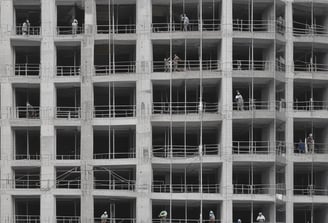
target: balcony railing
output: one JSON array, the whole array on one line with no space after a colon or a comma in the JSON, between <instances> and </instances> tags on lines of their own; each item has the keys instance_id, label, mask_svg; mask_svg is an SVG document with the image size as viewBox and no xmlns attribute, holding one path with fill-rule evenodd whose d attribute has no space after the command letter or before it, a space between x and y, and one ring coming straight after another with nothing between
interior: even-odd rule
<instances>
[{"instance_id":1,"label":"balcony railing","mask_svg":"<svg viewBox=\"0 0 328 223\"><path fill-rule=\"evenodd\" d=\"M40 160L40 154L16 154L15 156L15 160Z\"/></svg>"},{"instance_id":2,"label":"balcony railing","mask_svg":"<svg viewBox=\"0 0 328 223\"><path fill-rule=\"evenodd\" d=\"M15 31L16 35L22 35L27 36L31 35L35 36L36 35L40 35L41 27L39 26L31 26L25 31L23 31L23 27L21 26L16 26Z\"/></svg>"},{"instance_id":3,"label":"balcony railing","mask_svg":"<svg viewBox=\"0 0 328 223\"><path fill-rule=\"evenodd\" d=\"M135 148L130 148L130 150L128 150L132 152L121 152L105 153L94 153L93 156L94 159L115 159L130 158L134 158L136 157Z\"/></svg>"},{"instance_id":4,"label":"balcony railing","mask_svg":"<svg viewBox=\"0 0 328 223\"><path fill-rule=\"evenodd\" d=\"M40 188L40 179L25 179L30 176L23 177L18 177L16 178L14 184L15 182L14 188L19 189L35 189ZM36 178L41 176L31 176L32 177Z\"/></svg>"},{"instance_id":5,"label":"balcony railing","mask_svg":"<svg viewBox=\"0 0 328 223\"><path fill-rule=\"evenodd\" d=\"M172 71L172 72L193 71L199 71L201 66L203 71L216 71L216 72L221 70L221 64L219 60L201 60L203 61L197 60L181 60L177 61L177 63L170 61L171 60L165 62L164 60L162 61L153 61L153 69L152 67L153 72L168 72Z\"/></svg>"},{"instance_id":6,"label":"balcony railing","mask_svg":"<svg viewBox=\"0 0 328 223\"><path fill-rule=\"evenodd\" d=\"M328 70L328 66L327 64L313 63L305 61L301 61L297 60L295 61L294 62L294 71L307 72L327 72Z\"/></svg>"},{"instance_id":7,"label":"balcony railing","mask_svg":"<svg viewBox=\"0 0 328 223\"><path fill-rule=\"evenodd\" d=\"M234 194L270 194L274 193L276 186L277 185L263 184L234 184L233 187Z\"/></svg>"},{"instance_id":8,"label":"balcony railing","mask_svg":"<svg viewBox=\"0 0 328 223\"><path fill-rule=\"evenodd\" d=\"M56 223L81 223L81 221L80 216L56 216Z\"/></svg>"},{"instance_id":9,"label":"balcony railing","mask_svg":"<svg viewBox=\"0 0 328 223\"><path fill-rule=\"evenodd\" d=\"M169 192L176 193L199 193L201 189L201 185L199 184L166 184L163 182L153 182L152 189L153 192L160 193L171 193ZM203 184L202 187L203 193L220 193L220 185L218 184Z\"/></svg>"},{"instance_id":10,"label":"balcony railing","mask_svg":"<svg viewBox=\"0 0 328 223\"><path fill-rule=\"evenodd\" d=\"M80 66L57 66L57 73L56 71L57 76L79 76L81 71Z\"/></svg>"},{"instance_id":11,"label":"balcony railing","mask_svg":"<svg viewBox=\"0 0 328 223\"><path fill-rule=\"evenodd\" d=\"M169 113L176 114L185 114L200 113L204 112L205 113L217 113L219 112L218 103L214 103L202 102L204 103L196 102L153 102L153 114L171 114Z\"/></svg>"},{"instance_id":12,"label":"balcony railing","mask_svg":"<svg viewBox=\"0 0 328 223\"><path fill-rule=\"evenodd\" d=\"M15 223L40 223L40 215L15 215Z\"/></svg>"},{"instance_id":13,"label":"balcony railing","mask_svg":"<svg viewBox=\"0 0 328 223\"><path fill-rule=\"evenodd\" d=\"M293 22L293 32L294 36L310 36L314 35L323 36L327 36L328 34L327 28L325 26L314 24L313 25L304 23L297 22Z\"/></svg>"},{"instance_id":14,"label":"balcony railing","mask_svg":"<svg viewBox=\"0 0 328 223\"><path fill-rule=\"evenodd\" d=\"M79 107L56 107L56 118L75 119L79 119L81 116L81 108Z\"/></svg>"},{"instance_id":15,"label":"balcony railing","mask_svg":"<svg viewBox=\"0 0 328 223\"><path fill-rule=\"evenodd\" d=\"M71 179L73 180L59 179L61 180L56 180L56 188L74 189L78 189L81 188L81 183L80 179Z\"/></svg>"},{"instance_id":16,"label":"balcony railing","mask_svg":"<svg viewBox=\"0 0 328 223\"><path fill-rule=\"evenodd\" d=\"M18 76L39 76L40 68L40 64L15 64L15 75Z\"/></svg>"},{"instance_id":17,"label":"balcony railing","mask_svg":"<svg viewBox=\"0 0 328 223\"><path fill-rule=\"evenodd\" d=\"M136 223L136 219L134 218L112 218L108 217L106 223ZM103 222L101 218L94 218L94 223L101 223Z\"/></svg>"},{"instance_id":18,"label":"balcony railing","mask_svg":"<svg viewBox=\"0 0 328 223\"><path fill-rule=\"evenodd\" d=\"M134 61L118 61L114 63L113 63L110 65L95 65L94 68L96 77L97 76L106 76L111 74L120 73L135 73L136 71L136 62Z\"/></svg>"},{"instance_id":19,"label":"balcony railing","mask_svg":"<svg viewBox=\"0 0 328 223\"><path fill-rule=\"evenodd\" d=\"M293 106L294 110L301 111L305 111L322 110L328 110L328 101L316 101L310 100L308 101L295 101L293 104Z\"/></svg>"},{"instance_id":20,"label":"balcony railing","mask_svg":"<svg viewBox=\"0 0 328 223\"><path fill-rule=\"evenodd\" d=\"M274 63L273 61L261 60L233 60L233 70L244 70L251 71L249 70L256 71L273 71L274 69Z\"/></svg>"},{"instance_id":21,"label":"balcony railing","mask_svg":"<svg viewBox=\"0 0 328 223\"><path fill-rule=\"evenodd\" d=\"M182 22L180 23L173 22L172 24L168 23L152 23L152 28L153 32L168 32L173 31L171 32L182 31L200 31L201 26L203 31L219 31L221 27L220 20L216 19L204 19L200 21L198 20L190 20L190 21L187 27L187 30L184 30L184 26Z\"/></svg>"},{"instance_id":22,"label":"balcony railing","mask_svg":"<svg viewBox=\"0 0 328 223\"><path fill-rule=\"evenodd\" d=\"M233 141L232 144L233 147L232 148L233 154L240 154L238 155L247 154L271 154L275 152L270 149L270 141Z\"/></svg>"},{"instance_id":23,"label":"balcony railing","mask_svg":"<svg viewBox=\"0 0 328 223\"><path fill-rule=\"evenodd\" d=\"M57 26L57 35L72 35L83 34L84 32L84 28L82 25L82 27L80 26L76 28L76 29L71 26Z\"/></svg>"},{"instance_id":24,"label":"balcony railing","mask_svg":"<svg viewBox=\"0 0 328 223\"><path fill-rule=\"evenodd\" d=\"M316 154L328 154L328 144L326 143L314 143L314 150L310 151L305 149L305 144L303 141L304 147L300 147L300 143L298 142L299 143L294 143L294 152L297 153L305 155Z\"/></svg>"},{"instance_id":25,"label":"balcony railing","mask_svg":"<svg viewBox=\"0 0 328 223\"><path fill-rule=\"evenodd\" d=\"M35 119L39 119L40 117L40 107L36 106L16 106L15 111L15 118L20 118Z\"/></svg>"},{"instance_id":26,"label":"balcony railing","mask_svg":"<svg viewBox=\"0 0 328 223\"><path fill-rule=\"evenodd\" d=\"M153 145L153 149L152 151L153 157L169 158L170 157L187 157L200 156L200 149L198 145L193 146L189 145L172 145L172 147L169 145ZM201 150L203 156L217 155L221 155L220 145L218 144L204 144Z\"/></svg>"},{"instance_id":27,"label":"balcony railing","mask_svg":"<svg viewBox=\"0 0 328 223\"><path fill-rule=\"evenodd\" d=\"M271 108L274 109L275 104L274 102L266 101L258 101L255 99L250 99L250 101L242 102L233 102L233 110L243 111L248 110L270 110Z\"/></svg>"},{"instance_id":28,"label":"balcony railing","mask_svg":"<svg viewBox=\"0 0 328 223\"><path fill-rule=\"evenodd\" d=\"M191 218L179 219L174 218L172 219L166 218L165 220L159 219L154 219L153 218L152 223L187 223L185 222L190 223L201 223L199 222L206 223L221 223L221 220L204 220L200 221L200 219L189 219Z\"/></svg>"},{"instance_id":29,"label":"balcony railing","mask_svg":"<svg viewBox=\"0 0 328 223\"><path fill-rule=\"evenodd\" d=\"M294 185L294 195L298 195L319 196L327 196L328 194L328 188L326 187L324 187L320 188L315 185Z\"/></svg>"},{"instance_id":30,"label":"balcony railing","mask_svg":"<svg viewBox=\"0 0 328 223\"><path fill-rule=\"evenodd\" d=\"M248 20L238 19L234 19L233 22L233 29L234 31L249 32L275 32L275 21L273 20Z\"/></svg>"},{"instance_id":31,"label":"balcony railing","mask_svg":"<svg viewBox=\"0 0 328 223\"><path fill-rule=\"evenodd\" d=\"M136 113L136 106L134 105L114 105L110 107L111 106L104 105L106 106L95 106L94 109L94 117L97 118L119 117L135 117Z\"/></svg>"},{"instance_id":32,"label":"balcony railing","mask_svg":"<svg viewBox=\"0 0 328 223\"><path fill-rule=\"evenodd\" d=\"M135 181L133 180L115 181L117 180L94 180L94 189L98 189L113 190L125 190L134 191L135 189Z\"/></svg>"},{"instance_id":33,"label":"balcony railing","mask_svg":"<svg viewBox=\"0 0 328 223\"><path fill-rule=\"evenodd\" d=\"M80 159L80 155L74 154L71 155L67 154L63 155L57 154L56 157L57 160L78 160Z\"/></svg>"},{"instance_id":34,"label":"balcony railing","mask_svg":"<svg viewBox=\"0 0 328 223\"><path fill-rule=\"evenodd\" d=\"M136 24L119 24L117 25L97 25L97 33L100 34L107 34L111 33L122 34L128 34L135 33L136 31Z\"/></svg>"}]
</instances>

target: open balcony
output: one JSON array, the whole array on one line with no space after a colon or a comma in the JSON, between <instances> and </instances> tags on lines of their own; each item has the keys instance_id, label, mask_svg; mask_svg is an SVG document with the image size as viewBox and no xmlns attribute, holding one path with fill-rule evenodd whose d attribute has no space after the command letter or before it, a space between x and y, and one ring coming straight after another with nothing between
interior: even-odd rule
<instances>
[{"instance_id":1,"label":"open balcony","mask_svg":"<svg viewBox=\"0 0 328 223\"><path fill-rule=\"evenodd\" d=\"M13 188L18 189L36 189L40 188L40 168L38 167L26 167L22 168L18 168L13 170L15 179Z\"/></svg>"},{"instance_id":2,"label":"open balcony","mask_svg":"<svg viewBox=\"0 0 328 223\"><path fill-rule=\"evenodd\" d=\"M220 131L218 123L203 123L202 128L199 123L188 123L185 125L182 123L175 123L171 129L168 123L164 125L153 125L152 130L152 135L153 149L152 153L153 157L166 158L173 158L171 157L180 158L192 157L209 156L217 156L221 155L220 140Z\"/></svg>"},{"instance_id":3,"label":"open balcony","mask_svg":"<svg viewBox=\"0 0 328 223\"><path fill-rule=\"evenodd\" d=\"M80 143L81 137L80 128L68 127L66 128L56 128L56 159L59 160L75 160L80 159L80 151L81 147Z\"/></svg>"},{"instance_id":4,"label":"open balcony","mask_svg":"<svg viewBox=\"0 0 328 223\"><path fill-rule=\"evenodd\" d=\"M327 203L317 203L313 204L305 203L295 203L294 206L293 211L294 209L293 216L294 222L310 222L317 223L326 222L328 219L327 215L328 211L328 207Z\"/></svg>"},{"instance_id":5,"label":"open balcony","mask_svg":"<svg viewBox=\"0 0 328 223\"><path fill-rule=\"evenodd\" d=\"M237 0L233 0L233 30L240 32L265 32L270 33L275 32L274 3L269 1L265 2L261 1L256 1L256 0L251 3L250 1Z\"/></svg>"},{"instance_id":6,"label":"open balcony","mask_svg":"<svg viewBox=\"0 0 328 223\"><path fill-rule=\"evenodd\" d=\"M77 0L64 4L59 4L60 2L57 3L57 35L74 35L83 34L84 32L84 2L81 0ZM76 25L75 23L76 20Z\"/></svg>"},{"instance_id":7,"label":"open balcony","mask_svg":"<svg viewBox=\"0 0 328 223\"><path fill-rule=\"evenodd\" d=\"M14 70L15 76L39 76L40 68L40 46L14 46L15 56L15 61Z\"/></svg>"},{"instance_id":8,"label":"open balcony","mask_svg":"<svg viewBox=\"0 0 328 223\"><path fill-rule=\"evenodd\" d=\"M296 196L300 195L307 196L327 196L328 194L328 178L327 176L328 172L327 167L328 169L328 165L322 164L323 165L315 164L313 166L310 164L303 164L295 163L294 166L294 185L293 189L295 197Z\"/></svg>"},{"instance_id":9,"label":"open balcony","mask_svg":"<svg viewBox=\"0 0 328 223\"><path fill-rule=\"evenodd\" d=\"M56 197L56 222L59 223L80 223L81 221L81 216L80 218L81 210L81 202L79 197L71 197L60 196Z\"/></svg>"},{"instance_id":10,"label":"open balcony","mask_svg":"<svg viewBox=\"0 0 328 223\"><path fill-rule=\"evenodd\" d=\"M15 157L14 155L15 160L39 160L40 158L40 128L28 127L26 128L17 128L13 129L14 135L14 139Z\"/></svg>"},{"instance_id":11,"label":"open balcony","mask_svg":"<svg viewBox=\"0 0 328 223\"><path fill-rule=\"evenodd\" d=\"M135 140L136 136L135 127L133 126L122 126L118 127L94 127L93 136L94 137L93 154L94 159L128 159L135 158L136 154L136 144Z\"/></svg>"},{"instance_id":12,"label":"open balcony","mask_svg":"<svg viewBox=\"0 0 328 223\"><path fill-rule=\"evenodd\" d=\"M97 1L96 7L97 15L97 34L107 34L111 33L120 34L130 34L136 32L136 1L134 0L132 1ZM110 2L110 6L108 3Z\"/></svg>"},{"instance_id":13,"label":"open balcony","mask_svg":"<svg viewBox=\"0 0 328 223\"><path fill-rule=\"evenodd\" d=\"M169 166L164 167L160 166L153 166L153 174L152 191L156 193L216 193L220 193L220 189L221 167L217 165L202 164L202 167L198 164L183 166L185 165L173 165L171 171ZM172 179L172 182L169 180Z\"/></svg>"},{"instance_id":14,"label":"open balcony","mask_svg":"<svg viewBox=\"0 0 328 223\"><path fill-rule=\"evenodd\" d=\"M132 167L127 166L123 167L100 166L94 167L93 171L94 177L94 189L107 190L122 190L133 191L135 190L136 178L136 172L135 167L130 166Z\"/></svg>"},{"instance_id":15,"label":"open balcony","mask_svg":"<svg viewBox=\"0 0 328 223\"><path fill-rule=\"evenodd\" d=\"M101 222L101 218L98 216L101 216L104 212L104 210L107 210L108 217L107 222L114 222L131 223L135 223L136 221L136 200L134 199L129 199L121 198L117 199L116 197L95 197L94 200L94 222L96 223Z\"/></svg>"},{"instance_id":16,"label":"open balcony","mask_svg":"<svg viewBox=\"0 0 328 223\"><path fill-rule=\"evenodd\" d=\"M163 201L164 200L152 200L152 219L153 217L152 223L162 223L161 219L157 217L161 211L166 210L168 214L166 220L167 222L178 223L186 222L191 223L200 223L200 213L202 216L203 222L209 222L209 212L212 211L216 217L215 223L221 223L220 216L222 216L221 209L221 203L217 201L213 202L214 201L202 201L202 206L199 200L172 200L171 202L167 200Z\"/></svg>"},{"instance_id":17,"label":"open balcony","mask_svg":"<svg viewBox=\"0 0 328 223\"><path fill-rule=\"evenodd\" d=\"M40 0L36 0L38 1L33 1L33 4L23 4L16 2L14 4L15 26L15 34L18 35L29 36L33 36L40 35L41 29L41 7Z\"/></svg>"},{"instance_id":18,"label":"open balcony","mask_svg":"<svg viewBox=\"0 0 328 223\"><path fill-rule=\"evenodd\" d=\"M105 118L112 117L110 118L131 117L135 117L136 113L136 92L135 83L117 83L111 82L113 83L99 84L94 84L94 118Z\"/></svg>"},{"instance_id":19,"label":"open balcony","mask_svg":"<svg viewBox=\"0 0 328 223\"><path fill-rule=\"evenodd\" d=\"M170 9L170 1L166 0L167 1L152 0L152 28L153 32L174 32L185 31L183 32L200 31L202 28L202 31L220 31L221 7L221 0L204 0L201 2L172 1L172 6ZM187 20L183 18L184 13L188 19ZM198 12L202 9L202 13Z\"/></svg>"},{"instance_id":20,"label":"open balcony","mask_svg":"<svg viewBox=\"0 0 328 223\"><path fill-rule=\"evenodd\" d=\"M241 219L243 223L244 222L248 223L249 222L260 222L256 220L258 216L259 212L261 212L265 217L265 222L277 222L273 220L274 218L273 214L276 214L274 210L274 204L269 202L261 201L233 201L233 205L232 203L233 209L233 222L237 222L238 219Z\"/></svg>"},{"instance_id":21,"label":"open balcony","mask_svg":"<svg viewBox=\"0 0 328 223\"><path fill-rule=\"evenodd\" d=\"M58 189L80 189L81 187L81 174L80 167L56 167L56 178L55 182L57 190Z\"/></svg>"},{"instance_id":22,"label":"open balcony","mask_svg":"<svg viewBox=\"0 0 328 223\"><path fill-rule=\"evenodd\" d=\"M307 43L295 43L294 46L294 70L296 74L296 75L301 72L312 73L325 73L328 71L328 67L327 63L328 59L328 47L324 45L315 44Z\"/></svg>"},{"instance_id":23,"label":"open balcony","mask_svg":"<svg viewBox=\"0 0 328 223\"><path fill-rule=\"evenodd\" d=\"M81 51L79 43L72 43L71 46L59 46L61 45L56 46L56 59L56 76L62 77L67 76L79 76L81 72Z\"/></svg>"},{"instance_id":24,"label":"open balcony","mask_svg":"<svg viewBox=\"0 0 328 223\"><path fill-rule=\"evenodd\" d=\"M198 79L194 80L174 80L171 82L172 86L170 88L170 81L154 81L153 84L153 111L152 111L154 115L159 114L167 114L182 115L202 113L215 114L219 113L219 102L220 80L214 80L209 79L205 80L202 80L202 84Z\"/></svg>"},{"instance_id":25,"label":"open balcony","mask_svg":"<svg viewBox=\"0 0 328 223\"><path fill-rule=\"evenodd\" d=\"M78 119L81 117L80 98L80 87L78 86L58 86L56 89L56 96L57 100L56 107L55 113L56 111L56 118L63 119Z\"/></svg>"},{"instance_id":26,"label":"open balcony","mask_svg":"<svg viewBox=\"0 0 328 223\"><path fill-rule=\"evenodd\" d=\"M200 40L190 39L175 39L171 47L169 41L161 40L160 41L154 40L153 43L153 66L152 68L153 72L185 72L198 71L202 70L205 72L217 72L221 70L220 57L219 59L221 45L220 40L203 40L200 44ZM170 55L170 47L172 48L172 55Z\"/></svg>"},{"instance_id":27,"label":"open balcony","mask_svg":"<svg viewBox=\"0 0 328 223\"><path fill-rule=\"evenodd\" d=\"M14 217L14 222L17 223L40 223L40 197L38 196L15 196L14 199L14 212L15 210Z\"/></svg>"},{"instance_id":28,"label":"open balcony","mask_svg":"<svg viewBox=\"0 0 328 223\"><path fill-rule=\"evenodd\" d=\"M14 118L23 119L39 119L40 117L40 90L39 85L30 85L27 87L22 87L18 86L14 88L14 92L15 96L14 105L15 109Z\"/></svg>"},{"instance_id":29,"label":"open balcony","mask_svg":"<svg viewBox=\"0 0 328 223\"><path fill-rule=\"evenodd\" d=\"M130 74L136 72L136 45L135 41L115 41L115 43L105 44L96 44L94 48L94 71L96 76L107 76L113 74Z\"/></svg>"}]
</instances>

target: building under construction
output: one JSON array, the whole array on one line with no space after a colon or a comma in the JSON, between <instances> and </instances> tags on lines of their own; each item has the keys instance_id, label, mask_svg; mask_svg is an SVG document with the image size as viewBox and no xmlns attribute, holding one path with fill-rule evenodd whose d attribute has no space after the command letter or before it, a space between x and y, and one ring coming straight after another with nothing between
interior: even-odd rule
<instances>
[{"instance_id":1,"label":"building under construction","mask_svg":"<svg viewBox=\"0 0 328 223\"><path fill-rule=\"evenodd\" d=\"M241 219L242 223L257 222L258 213L262 212L268 223L328 223L328 1L324 0L0 0L0 86L1 122L0 223L100 223L102 214L107 210L109 223L190 223L209 222L209 212L213 211L217 223L234 223ZM167 219L159 219L159 212L167 210Z\"/></svg>"}]
</instances>

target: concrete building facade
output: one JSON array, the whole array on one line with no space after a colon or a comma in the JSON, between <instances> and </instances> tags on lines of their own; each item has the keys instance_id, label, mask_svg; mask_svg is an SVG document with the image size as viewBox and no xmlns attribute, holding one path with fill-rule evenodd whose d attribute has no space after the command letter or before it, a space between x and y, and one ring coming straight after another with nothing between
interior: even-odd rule
<instances>
[{"instance_id":1,"label":"concrete building facade","mask_svg":"<svg viewBox=\"0 0 328 223\"><path fill-rule=\"evenodd\" d=\"M2 223L60 222L83 223L101 222L100 216L107 210L109 217L108 222L134 222L138 223L161 222L209 222L209 212L213 211L217 222L256 222L260 211L269 223L323 223L328 221L328 1L323 0L0 0L0 103L1 107L0 154L0 218ZM164 209L168 214L164 221L157 216Z\"/></svg>"}]
</instances>

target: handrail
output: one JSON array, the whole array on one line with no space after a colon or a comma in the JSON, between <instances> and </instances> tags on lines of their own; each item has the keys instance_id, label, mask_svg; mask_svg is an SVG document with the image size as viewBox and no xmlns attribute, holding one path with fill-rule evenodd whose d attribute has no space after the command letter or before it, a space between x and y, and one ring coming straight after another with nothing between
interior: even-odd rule
<instances>
[{"instance_id":1,"label":"handrail","mask_svg":"<svg viewBox=\"0 0 328 223\"><path fill-rule=\"evenodd\" d=\"M173 157L184 157L199 156L199 145L172 145L172 147L169 145L153 145L152 153L154 157L168 158L172 156ZM221 151L220 146L219 144L204 144L202 147L202 155L204 156L217 155L221 155Z\"/></svg>"},{"instance_id":2,"label":"handrail","mask_svg":"<svg viewBox=\"0 0 328 223\"><path fill-rule=\"evenodd\" d=\"M94 65L94 74L97 76L106 76L111 74L120 73L135 73L136 71L136 61L114 61L116 62L112 62L111 65Z\"/></svg>"},{"instance_id":3,"label":"handrail","mask_svg":"<svg viewBox=\"0 0 328 223\"><path fill-rule=\"evenodd\" d=\"M56 70L56 75L59 76L79 76L81 71L81 67L79 66L56 66L57 72Z\"/></svg>"},{"instance_id":4,"label":"handrail","mask_svg":"<svg viewBox=\"0 0 328 223\"><path fill-rule=\"evenodd\" d=\"M293 32L294 36L311 35L325 36L328 35L328 32L325 26L316 24L310 24L293 21Z\"/></svg>"},{"instance_id":5,"label":"handrail","mask_svg":"<svg viewBox=\"0 0 328 223\"><path fill-rule=\"evenodd\" d=\"M328 101L317 101L310 100L306 101L294 101L293 104L293 109L299 111L304 111L321 110L328 110Z\"/></svg>"},{"instance_id":6,"label":"handrail","mask_svg":"<svg viewBox=\"0 0 328 223\"><path fill-rule=\"evenodd\" d=\"M220 60L179 60L176 62L171 63L171 61L169 61L165 62L164 60L162 61L153 61L152 66L153 73L154 72L168 72L173 71L171 72L192 71L199 71L201 66L203 71L216 71L216 72L221 70L221 64Z\"/></svg>"},{"instance_id":7,"label":"handrail","mask_svg":"<svg viewBox=\"0 0 328 223\"><path fill-rule=\"evenodd\" d=\"M57 35L72 35L83 34L84 32L84 28L83 26L79 26L75 29L71 26L57 26Z\"/></svg>"},{"instance_id":8,"label":"handrail","mask_svg":"<svg viewBox=\"0 0 328 223\"><path fill-rule=\"evenodd\" d=\"M16 106L15 109L15 113L14 117L20 119L20 118L35 119L39 119L40 117L40 107L38 106L33 106L29 105L31 106Z\"/></svg>"},{"instance_id":9,"label":"handrail","mask_svg":"<svg viewBox=\"0 0 328 223\"><path fill-rule=\"evenodd\" d=\"M27 180L25 176L24 178L26 179L16 179L14 181L14 188L17 189L23 189L36 189L40 188L40 179L28 179ZM40 175L31 175L28 177L40 177Z\"/></svg>"},{"instance_id":10,"label":"handrail","mask_svg":"<svg viewBox=\"0 0 328 223\"><path fill-rule=\"evenodd\" d=\"M119 152L103 153L94 153L93 156L94 159L112 159L129 158L135 158L136 156L135 148L134 147L129 149L134 151L130 152Z\"/></svg>"},{"instance_id":11,"label":"handrail","mask_svg":"<svg viewBox=\"0 0 328 223\"><path fill-rule=\"evenodd\" d=\"M66 179L56 179L55 182L56 184L56 188L62 189L60 188L73 189L77 189L81 188L81 180L79 179L68 180Z\"/></svg>"},{"instance_id":12,"label":"handrail","mask_svg":"<svg viewBox=\"0 0 328 223\"><path fill-rule=\"evenodd\" d=\"M219 31L221 28L221 24L219 19L203 19L201 20L190 20L189 24L188 25L187 31L200 31L200 30L202 26L202 31ZM183 28L183 24L180 22L172 22L171 24L168 22L160 22L158 23L153 23L151 24L153 33L154 32L168 32L173 31L171 32L180 31L184 31Z\"/></svg>"},{"instance_id":13,"label":"handrail","mask_svg":"<svg viewBox=\"0 0 328 223\"><path fill-rule=\"evenodd\" d=\"M123 223L135 223L136 221L136 219L134 218L115 218L109 217L106 219L108 223L112 222ZM94 218L95 223L99 223L98 222L100 223L102 219L100 218Z\"/></svg>"},{"instance_id":14,"label":"handrail","mask_svg":"<svg viewBox=\"0 0 328 223\"><path fill-rule=\"evenodd\" d=\"M57 107L56 108L56 118L76 119L79 119L81 116L81 108L79 107L63 107L59 106Z\"/></svg>"},{"instance_id":15,"label":"handrail","mask_svg":"<svg viewBox=\"0 0 328 223\"><path fill-rule=\"evenodd\" d=\"M268 184L233 184L233 188L234 194L273 194L275 191L277 185L273 184L274 185Z\"/></svg>"},{"instance_id":16,"label":"handrail","mask_svg":"<svg viewBox=\"0 0 328 223\"><path fill-rule=\"evenodd\" d=\"M233 110L243 111L246 110L271 110L275 108L275 103L271 101L258 101L255 99L249 99L249 101L239 102L233 102Z\"/></svg>"},{"instance_id":17,"label":"handrail","mask_svg":"<svg viewBox=\"0 0 328 223\"><path fill-rule=\"evenodd\" d=\"M301 148L299 148L299 142L295 142L293 146L294 146L294 153L299 154L307 155L312 154L328 154L328 143L319 143L315 142L314 145L314 149L311 151L306 151L305 148L305 144L304 146L304 150Z\"/></svg>"},{"instance_id":18,"label":"handrail","mask_svg":"<svg viewBox=\"0 0 328 223\"><path fill-rule=\"evenodd\" d=\"M75 155L64 154L60 155L62 154L57 154L56 157L57 160L78 160L80 159L80 155L74 154Z\"/></svg>"},{"instance_id":19,"label":"handrail","mask_svg":"<svg viewBox=\"0 0 328 223\"><path fill-rule=\"evenodd\" d=\"M295 60L294 63L294 71L314 72L327 72L328 70L328 66L327 64L313 63L309 62L311 61L305 61Z\"/></svg>"},{"instance_id":20,"label":"handrail","mask_svg":"<svg viewBox=\"0 0 328 223\"><path fill-rule=\"evenodd\" d=\"M106 105L96 105L98 106L94 106L94 117L97 118L119 117L135 117L136 115L136 105L110 105L112 106Z\"/></svg>"},{"instance_id":21,"label":"handrail","mask_svg":"<svg viewBox=\"0 0 328 223\"><path fill-rule=\"evenodd\" d=\"M92 182L94 182L94 189L98 189L115 190L127 190L134 191L135 189L135 184L136 184L135 180L128 180L127 182L123 182L116 180L96 180L96 179Z\"/></svg>"},{"instance_id":22,"label":"handrail","mask_svg":"<svg viewBox=\"0 0 328 223\"><path fill-rule=\"evenodd\" d=\"M40 160L40 154L15 154L15 160Z\"/></svg>"},{"instance_id":23,"label":"handrail","mask_svg":"<svg viewBox=\"0 0 328 223\"><path fill-rule=\"evenodd\" d=\"M253 31L254 32L275 32L275 20L249 20L237 19L233 19L233 29L234 31L249 32Z\"/></svg>"},{"instance_id":24,"label":"handrail","mask_svg":"<svg viewBox=\"0 0 328 223\"><path fill-rule=\"evenodd\" d=\"M15 64L15 75L18 76L39 76L40 68L40 64L32 64L27 63L23 64Z\"/></svg>"},{"instance_id":25,"label":"handrail","mask_svg":"<svg viewBox=\"0 0 328 223\"><path fill-rule=\"evenodd\" d=\"M18 223L40 223L40 215L15 215L15 222Z\"/></svg>"},{"instance_id":26,"label":"handrail","mask_svg":"<svg viewBox=\"0 0 328 223\"><path fill-rule=\"evenodd\" d=\"M202 187L203 193L220 193L220 185L218 184L203 184L202 186L199 184L175 184L161 183L159 184L155 182L153 182L152 187L152 191L156 193L182 193L199 193ZM171 189L172 187L172 191Z\"/></svg>"},{"instance_id":27,"label":"handrail","mask_svg":"<svg viewBox=\"0 0 328 223\"><path fill-rule=\"evenodd\" d=\"M81 220L80 216L56 216L56 222L59 223L80 223L81 221Z\"/></svg>"},{"instance_id":28,"label":"handrail","mask_svg":"<svg viewBox=\"0 0 328 223\"><path fill-rule=\"evenodd\" d=\"M34 35L40 35L41 33L41 26L29 26L26 31L27 32L23 32L23 26L16 26L15 29L15 35L22 35L27 36L32 35L36 36Z\"/></svg>"},{"instance_id":29,"label":"handrail","mask_svg":"<svg viewBox=\"0 0 328 223\"><path fill-rule=\"evenodd\" d=\"M233 141L232 144L232 148L233 154L270 154L274 153L270 147L270 141Z\"/></svg>"},{"instance_id":30,"label":"handrail","mask_svg":"<svg viewBox=\"0 0 328 223\"><path fill-rule=\"evenodd\" d=\"M153 102L152 111L153 114L171 114L169 113L176 114L182 114L201 113L201 112L208 113L218 113L219 111L219 104L217 103L203 102L204 103L196 102Z\"/></svg>"},{"instance_id":31,"label":"handrail","mask_svg":"<svg viewBox=\"0 0 328 223\"><path fill-rule=\"evenodd\" d=\"M244 70L263 71L274 71L274 67L275 63L274 61L264 60L243 60L235 59L232 61L233 69L234 70Z\"/></svg>"},{"instance_id":32,"label":"handrail","mask_svg":"<svg viewBox=\"0 0 328 223\"><path fill-rule=\"evenodd\" d=\"M136 24L116 24L114 25L97 25L97 33L100 34L107 34L111 33L120 34L127 34L135 33L136 31Z\"/></svg>"},{"instance_id":33,"label":"handrail","mask_svg":"<svg viewBox=\"0 0 328 223\"><path fill-rule=\"evenodd\" d=\"M167 222L174 223L200 223L200 219L192 219L188 218L182 219L177 219L173 218L173 219L166 218L165 220L159 219L152 219L152 223L169 223ZM221 223L221 220L202 220L202 223L213 223L211 222L217 223Z\"/></svg>"},{"instance_id":34,"label":"handrail","mask_svg":"<svg viewBox=\"0 0 328 223\"><path fill-rule=\"evenodd\" d=\"M294 185L294 190L293 188L294 194L295 195L306 195L310 196L314 195L319 196L327 196L328 194L328 188L320 188L315 185L310 184L308 185Z\"/></svg>"}]
</instances>

